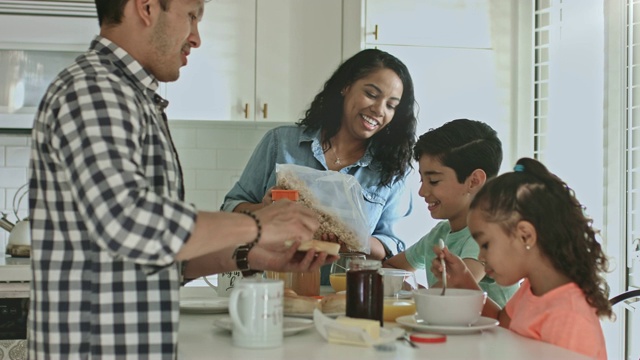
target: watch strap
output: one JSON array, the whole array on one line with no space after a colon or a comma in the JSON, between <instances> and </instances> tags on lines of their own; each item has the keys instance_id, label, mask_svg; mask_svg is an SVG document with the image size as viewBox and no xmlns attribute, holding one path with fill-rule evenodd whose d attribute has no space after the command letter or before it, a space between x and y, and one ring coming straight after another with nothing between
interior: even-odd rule
<instances>
[{"instance_id":1,"label":"watch strap","mask_svg":"<svg viewBox=\"0 0 640 360\"><path fill-rule=\"evenodd\" d=\"M248 256L249 252L253 247L254 243L247 243L249 244L242 245L236 248L233 254L232 258L235 260L238 270L242 272L243 277L248 277L253 275L257 273L262 273L258 270L252 270L249 265Z\"/></svg>"}]
</instances>

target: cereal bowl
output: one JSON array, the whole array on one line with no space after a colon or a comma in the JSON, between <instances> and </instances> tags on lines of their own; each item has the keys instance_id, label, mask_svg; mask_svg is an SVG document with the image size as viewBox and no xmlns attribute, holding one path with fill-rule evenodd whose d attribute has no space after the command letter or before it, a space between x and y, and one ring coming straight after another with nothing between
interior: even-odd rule
<instances>
[{"instance_id":1,"label":"cereal bowl","mask_svg":"<svg viewBox=\"0 0 640 360\"><path fill-rule=\"evenodd\" d=\"M413 292L417 312L416 319L431 325L452 326L468 326L474 324L480 318L483 306L486 300L486 293L480 290L460 289L451 289L447 288L445 295L441 295L442 288L431 288L429 289L418 289Z\"/></svg>"}]
</instances>

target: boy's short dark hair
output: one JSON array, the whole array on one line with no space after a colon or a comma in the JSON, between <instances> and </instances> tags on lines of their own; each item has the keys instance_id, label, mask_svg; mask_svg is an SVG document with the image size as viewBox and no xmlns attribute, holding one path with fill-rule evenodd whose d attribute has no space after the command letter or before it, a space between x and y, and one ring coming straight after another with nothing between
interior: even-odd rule
<instances>
[{"instance_id":1,"label":"boy's short dark hair","mask_svg":"<svg viewBox=\"0 0 640 360\"><path fill-rule=\"evenodd\" d=\"M502 145L495 131L488 125L480 121L465 119L455 119L435 129L431 129L419 137L414 147L414 158L417 162L423 154L438 158L442 164L453 169L459 182L463 183L474 170L481 169L485 172L488 178L495 177L498 173L503 158Z\"/></svg>"}]
</instances>

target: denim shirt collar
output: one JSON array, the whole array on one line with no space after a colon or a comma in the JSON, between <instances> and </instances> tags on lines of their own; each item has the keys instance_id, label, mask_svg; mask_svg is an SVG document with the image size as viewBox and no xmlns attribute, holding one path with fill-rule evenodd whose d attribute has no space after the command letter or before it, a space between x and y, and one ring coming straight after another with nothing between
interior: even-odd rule
<instances>
[{"instance_id":1,"label":"denim shirt collar","mask_svg":"<svg viewBox=\"0 0 640 360\"><path fill-rule=\"evenodd\" d=\"M321 129L314 130L306 127L305 129L301 134L299 140L299 144L306 142L311 142L311 149L316 159L328 169L321 143ZM366 151L362 158L361 158L353 164L344 168L339 172L346 172L354 166L367 167L372 166L373 156L371 148L371 144L368 144Z\"/></svg>"}]
</instances>

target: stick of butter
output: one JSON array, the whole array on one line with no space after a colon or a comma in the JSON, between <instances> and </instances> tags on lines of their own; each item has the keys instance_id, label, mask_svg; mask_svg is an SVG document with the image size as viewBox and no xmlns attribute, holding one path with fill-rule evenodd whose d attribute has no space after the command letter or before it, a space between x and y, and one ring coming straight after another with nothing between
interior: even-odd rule
<instances>
[{"instance_id":1,"label":"stick of butter","mask_svg":"<svg viewBox=\"0 0 640 360\"><path fill-rule=\"evenodd\" d=\"M370 346L372 341L378 340L380 337L380 328L379 321L374 320L343 317L337 317L335 326L328 327L327 330L328 341L334 343L363 346Z\"/></svg>"}]
</instances>

